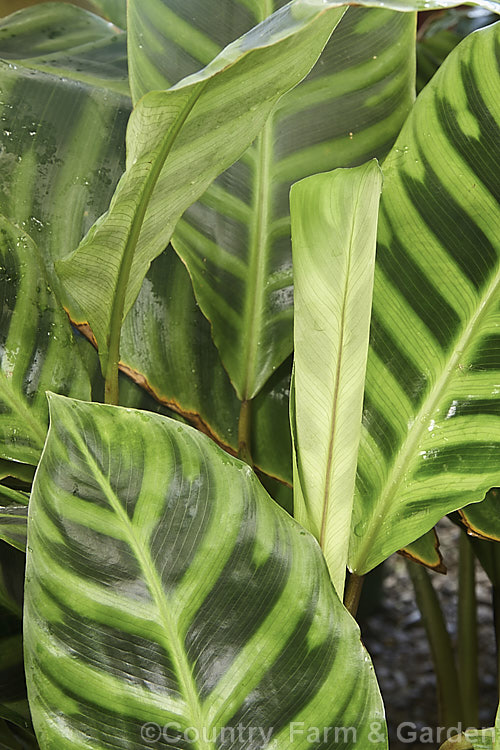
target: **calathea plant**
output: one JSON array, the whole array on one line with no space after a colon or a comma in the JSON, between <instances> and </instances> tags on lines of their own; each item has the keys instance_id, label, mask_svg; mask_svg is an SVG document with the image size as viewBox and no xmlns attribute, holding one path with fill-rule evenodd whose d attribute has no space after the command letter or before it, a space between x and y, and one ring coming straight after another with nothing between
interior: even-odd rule
<instances>
[{"instance_id":1,"label":"calathea plant","mask_svg":"<svg viewBox=\"0 0 500 750\"><path fill-rule=\"evenodd\" d=\"M500 433L498 414L498 158L499 89L495 53L498 25L477 31L455 49L414 103L415 3L384 3L381 8L350 8L321 0L255 3L220 0L207 9L196 2L128 0L128 34L91 13L57 2L15 13L0 25L1 150L0 347L1 562L3 689L0 712L5 747L69 748L388 748L384 709L372 666L354 620L343 604L346 566L352 571L345 602L353 613L362 576L399 548L436 565L432 527L444 514L479 502L499 480L496 457ZM101 1L95 6L124 26L124 3ZM20 601L25 548L24 615ZM22 626L27 695L22 682ZM289 383L295 338L295 371ZM492 530L475 518L484 536Z\"/></svg>"}]
</instances>

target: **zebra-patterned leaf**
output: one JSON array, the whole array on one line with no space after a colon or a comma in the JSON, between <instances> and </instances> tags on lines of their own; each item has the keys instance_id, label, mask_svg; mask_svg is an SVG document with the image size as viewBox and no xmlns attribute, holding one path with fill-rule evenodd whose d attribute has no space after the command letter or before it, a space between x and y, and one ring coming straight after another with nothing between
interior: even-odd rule
<instances>
[{"instance_id":1,"label":"zebra-patterned leaf","mask_svg":"<svg viewBox=\"0 0 500 750\"><path fill-rule=\"evenodd\" d=\"M49 284L36 246L29 236L0 216L0 456L5 459L36 465L44 444L48 423L48 413L45 391L50 390L83 399L90 398L90 385L87 373L74 341L69 322Z\"/></svg>"},{"instance_id":2,"label":"zebra-patterned leaf","mask_svg":"<svg viewBox=\"0 0 500 750\"><path fill-rule=\"evenodd\" d=\"M128 90L124 36L106 22L79 8L61 3L53 3L35 8L28 8L2 20L0 29L0 211L35 239L51 274L51 262L72 252L95 220L107 208L117 182L124 168L124 147L125 129L130 110L130 99L121 92Z\"/></svg>"},{"instance_id":3,"label":"zebra-patterned leaf","mask_svg":"<svg viewBox=\"0 0 500 750\"><path fill-rule=\"evenodd\" d=\"M365 398L364 425L358 463L358 488L350 550L350 564L357 573L367 572L392 553L425 533L446 513L483 499L488 489L499 484L500 426L500 243L499 239L500 153L500 78L495 50L499 38L500 23L471 34L451 54L421 94L384 166L384 185L379 222L377 260Z\"/></svg>"},{"instance_id":4,"label":"zebra-patterned leaf","mask_svg":"<svg viewBox=\"0 0 500 750\"><path fill-rule=\"evenodd\" d=\"M208 189L198 202L189 207L178 224L172 242L189 270L200 307L211 323L215 344L240 399L252 399L284 359L291 353L293 345L293 291L288 194L292 183L313 173L361 163L372 157L384 157L393 143L412 104L414 93L414 17L382 10L349 9L330 39L316 67L301 85L283 97L255 144ZM164 87L209 61L217 49L285 4L285 0L249 3L233 0L213 3L209 13L201 10L199 0L167 0L145 7L142 0L130 1L130 52L131 88L136 98L153 88Z\"/></svg>"},{"instance_id":5,"label":"zebra-patterned leaf","mask_svg":"<svg viewBox=\"0 0 500 750\"><path fill-rule=\"evenodd\" d=\"M22 551L26 550L27 521L28 515L28 508L26 504L24 505L0 507L0 539L14 547ZM2 495L2 489L6 489L0 487L0 498Z\"/></svg>"},{"instance_id":6,"label":"zebra-patterned leaf","mask_svg":"<svg viewBox=\"0 0 500 750\"><path fill-rule=\"evenodd\" d=\"M110 750L119 746L140 750L153 738L159 748L287 748L331 747L333 735L323 739L324 728L344 728L350 733L341 746L352 747L354 732L361 747L387 748L382 704L369 658L360 641L358 628L334 593L321 552L314 539L270 499L248 466L226 454L199 431L157 415L51 397L51 427L35 481L30 510L25 613L25 652L29 699L38 740L43 748Z\"/></svg>"},{"instance_id":7,"label":"zebra-patterned leaf","mask_svg":"<svg viewBox=\"0 0 500 750\"><path fill-rule=\"evenodd\" d=\"M186 268L170 247L153 262L144 281L138 297L124 323L121 344L121 366L124 372L154 395L157 400L180 414L192 424L208 434L233 454L238 451L238 422L240 405L212 341L209 323L199 311ZM288 416L289 364L285 363L263 389L253 403L252 414L252 457L257 468L286 482L291 482L291 448Z\"/></svg>"},{"instance_id":8,"label":"zebra-patterned leaf","mask_svg":"<svg viewBox=\"0 0 500 750\"><path fill-rule=\"evenodd\" d=\"M96 223L75 253L57 264L57 270L66 290L89 324L97 341L103 372L114 373L119 357L119 333L124 317L137 297L150 264L166 247L178 220L186 208L202 194L215 177L236 160L258 134L278 99L300 81L311 69L345 9L328 8L318 2L300 1L271 16L265 24L249 32L228 47L203 70L187 78L168 91L152 91L140 99L130 118L127 134L127 169L119 184L107 213Z\"/></svg>"},{"instance_id":9,"label":"zebra-patterned leaf","mask_svg":"<svg viewBox=\"0 0 500 750\"><path fill-rule=\"evenodd\" d=\"M126 34L110 27L104 19L72 5L47 3L40 6L25 9L10 16L0 22L0 58L27 68L67 77L128 96L129 92L127 70Z\"/></svg>"},{"instance_id":10,"label":"zebra-patterned leaf","mask_svg":"<svg viewBox=\"0 0 500 750\"><path fill-rule=\"evenodd\" d=\"M382 175L377 163L373 161L353 169L341 169L309 177L293 186L290 197L295 288L293 433L294 437L294 517L317 538L324 553L333 583L339 596L343 596L361 425L363 394L368 348L379 200L382 186Z\"/></svg>"}]
</instances>

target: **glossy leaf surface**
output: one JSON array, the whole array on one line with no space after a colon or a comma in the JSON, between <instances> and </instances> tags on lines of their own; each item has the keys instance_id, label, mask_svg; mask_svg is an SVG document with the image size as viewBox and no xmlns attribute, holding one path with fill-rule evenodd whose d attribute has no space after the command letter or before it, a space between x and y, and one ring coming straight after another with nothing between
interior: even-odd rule
<instances>
[{"instance_id":1,"label":"glossy leaf surface","mask_svg":"<svg viewBox=\"0 0 500 750\"><path fill-rule=\"evenodd\" d=\"M36 733L42 747L108 749L124 743L135 750L145 746L141 728L148 721L166 728L160 747L259 747L290 748L291 722L305 722L305 726L356 727L360 744L367 745L372 719L380 729L379 741L370 743L377 749L386 748L380 696L357 627L336 597L317 543L268 497L248 466L228 456L198 431L157 415L51 397L51 427L35 481L30 510L25 616L25 647L29 696ZM223 728L240 727L244 737L231 742L230 734L221 735ZM251 726L266 730L267 741L248 738ZM311 746L299 725L295 744L304 748ZM200 744L191 739L195 730L204 738Z\"/></svg>"},{"instance_id":2,"label":"glossy leaf surface","mask_svg":"<svg viewBox=\"0 0 500 750\"><path fill-rule=\"evenodd\" d=\"M498 486L490 490L482 502L467 506L460 510L460 515L464 524L471 533L495 541L500 541L500 492Z\"/></svg>"},{"instance_id":3,"label":"glossy leaf surface","mask_svg":"<svg viewBox=\"0 0 500 750\"><path fill-rule=\"evenodd\" d=\"M49 284L41 258L35 245L28 236L0 216L0 454L2 458L36 465L43 447L48 423L48 414L45 391L50 390L84 399L90 397L90 385L86 371L73 338L69 322Z\"/></svg>"},{"instance_id":4,"label":"glossy leaf surface","mask_svg":"<svg viewBox=\"0 0 500 750\"><path fill-rule=\"evenodd\" d=\"M384 164L384 186L379 223L377 260L365 398L364 423L358 465L358 487L350 552L350 566L358 573L367 572L393 552L425 533L446 513L482 499L490 487L499 485L498 454L500 443L500 347L497 329L500 322L499 185L500 80L495 53L500 24L473 33L453 51L431 83L423 90L393 150Z\"/></svg>"},{"instance_id":5,"label":"glossy leaf surface","mask_svg":"<svg viewBox=\"0 0 500 750\"><path fill-rule=\"evenodd\" d=\"M72 251L96 219L106 209L124 165L124 146L125 128L130 110L130 99L121 92L128 90L124 37L103 20L79 8L61 3L54 4L26 9L2 20L0 27L0 135L2 146L0 153L0 211L34 238L43 254L50 274L52 262Z\"/></svg>"},{"instance_id":6,"label":"glossy leaf surface","mask_svg":"<svg viewBox=\"0 0 500 750\"><path fill-rule=\"evenodd\" d=\"M108 369L108 347L111 341L111 368L118 355L116 349L120 325L137 296L151 261L164 250L182 213L205 190L215 177L237 159L259 132L279 97L299 82L314 64L344 10L323 8L301 0L300 4L275 15L262 27L248 33L228 47L203 70L187 78L168 91L151 91L139 101L130 119L127 134L127 170L120 181L108 211L93 227L76 252L57 266L59 275L67 292L84 316L82 322L88 322L97 341L103 372Z\"/></svg>"},{"instance_id":7,"label":"glossy leaf surface","mask_svg":"<svg viewBox=\"0 0 500 750\"><path fill-rule=\"evenodd\" d=\"M216 346L240 399L253 398L293 348L293 289L288 192L292 183L316 172L361 163L374 156L384 157L396 137L411 106L414 94L414 18L410 15L350 8L331 37L317 65L302 84L282 98L255 144L186 211L173 234L173 245L188 267L200 307L210 321ZM131 86L136 98L153 88L164 87L209 61L214 51L286 3L282 1L246 4L235 0L212 3L210 13L201 12L198 0L164 0L146 8L140 0L132 0L130 35Z\"/></svg>"},{"instance_id":8,"label":"glossy leaf surface","mask_svg":"<svg viewBox=\"0 0 500 750\"><path fill-rule=\"evenodd\" d=\"M44 4L40 7L27 8L0 21L0 57L27 68L67 77L128 96L126 35L116 28L112 29L104 19L75 6L53 2Z\"/></svg>"},{"instance_id":9,"label":"glossy leaf surface","mask_svg":"<svg viewBox=\"0 0 500 750\"><path fill-rule=\"evenodd\" d=\"M310 177L293 186L290 199L295 290L294 359L294 514L298 521L317 538L324 553L334 585L341 598L343 594L351 522L367 357L375 259L378 210L383 176L376 162L372 161L360 167L348 170L339 170Z\"/></svg>"},{"instance_id":10,"label":"glossy leaf surface","mask_svg":"<svg viewBox=\"0 0 500 750\"><path fill-rule=\"evenodd\" d=\"M1 540L22 551L26 550L27 521L28 513L28 509L27 505L13 505L5 507L0 507L0 540Z\"/></svg>"},{"instance_id":11,"label":"glossy leaf surface","mask_svg":"<svg viewBox=\"0 0 500 750\"><path fill-rule=\"evenodd\" d=\"M238 422L240 405L211 338L210 326L197 305L186 268L172 249L168 249L154 261L144 281L138 297L124 323L121 344L121 366L124 372L154 395L157 400L183 416L192 424L211 436L221 445L234 454L238 448ZM291 484L291 448L288 416L289 364L285 364L266 385L254 402L252 412L252 456L258 469Z\"/></svg>"}]
</instances>

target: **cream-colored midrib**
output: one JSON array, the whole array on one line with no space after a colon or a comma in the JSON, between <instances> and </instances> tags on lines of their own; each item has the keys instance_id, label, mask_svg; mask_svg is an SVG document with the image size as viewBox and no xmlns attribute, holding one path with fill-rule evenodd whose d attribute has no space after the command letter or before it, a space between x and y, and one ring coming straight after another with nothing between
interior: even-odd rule
<instances>
[{"instance_id":1,"label":"cream-colored midrib","mask_svg":"<svg viewBox=\"0 0 500 750\"><path fill-rule=\"evenodd\" d=\"M134 555L138 561L146 583L160 616L161 624L166 632L168 640L168 654L171 658L179 683L181 693L186 700L187 705L189 726L199 730L199 740L194 744L200 750L213 750L213 743L205 739L207 733L204 724L204 714L202 704L186 654L179 640L174 619L171 617L161 582L147 547L145 547L143 541L138 540L132 522L112 488L107 477L104 477L99 467L78 433L76 433L76 439L82 451L87 457L90 470L94 473L103 492L110 504L122 523L126 533L126 537Z\"/></svg>"}]
</instances>

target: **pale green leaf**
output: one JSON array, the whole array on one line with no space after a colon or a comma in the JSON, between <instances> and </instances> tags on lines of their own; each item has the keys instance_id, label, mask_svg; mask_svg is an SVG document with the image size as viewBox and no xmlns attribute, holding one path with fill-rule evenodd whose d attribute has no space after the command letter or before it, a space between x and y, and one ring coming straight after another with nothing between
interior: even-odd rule
<instances>
[{"instance_id":1,"label":"pale green leaf","mask_svg":"<svg viewBox=\"0 0 500 750\"><path fill-rule=\"evenodd\" d=\"M368 348L378 211L382 182L382 175L376 161L350 170L339 170L310 177L293 186L290 197L295 291L294 432L295 461L294 474L294 515L318 540L326 558L332 580L339 596L343 595L361 424L363 394Z\"/></svg>"}]
</instances>

